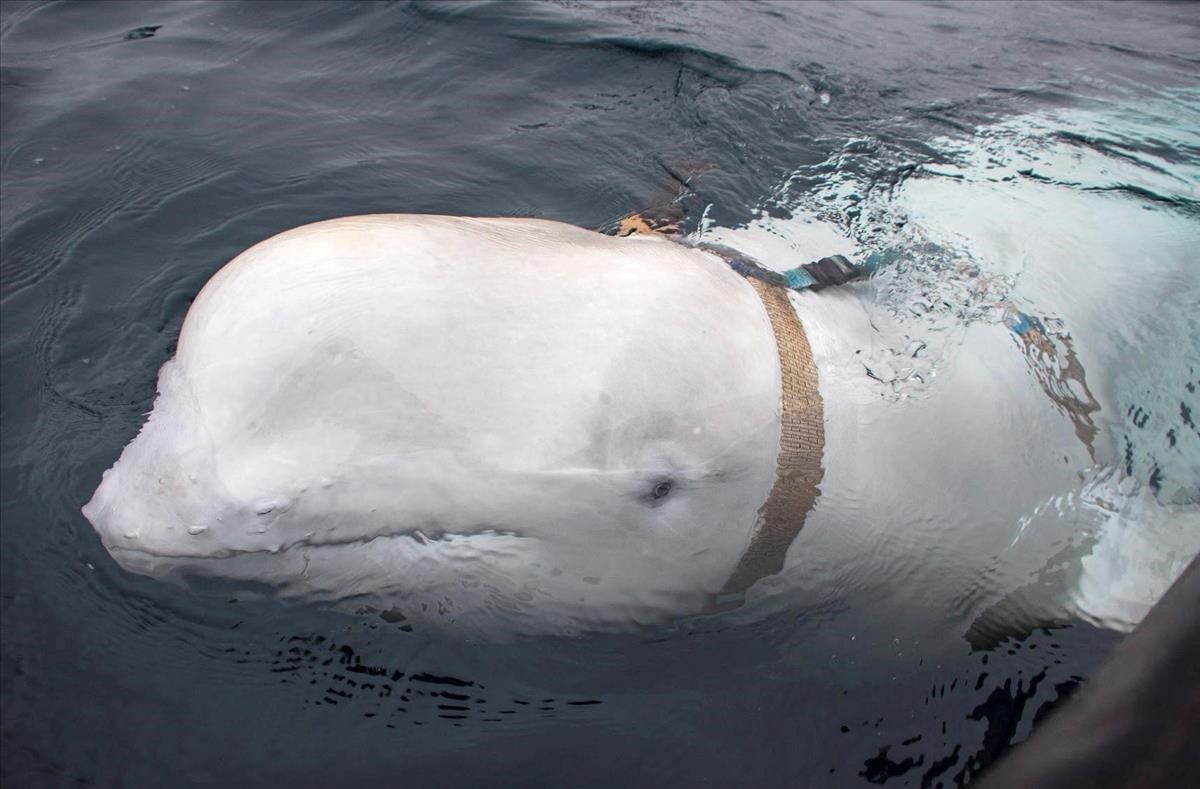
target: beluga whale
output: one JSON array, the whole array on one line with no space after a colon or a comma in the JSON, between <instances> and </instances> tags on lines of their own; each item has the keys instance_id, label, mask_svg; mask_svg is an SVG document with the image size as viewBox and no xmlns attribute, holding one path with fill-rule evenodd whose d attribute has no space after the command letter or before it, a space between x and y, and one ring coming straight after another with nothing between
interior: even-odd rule
<instances>
[{"instance_id":1,"label":"beluga whale","mask_svg":"<svg viewBox=\"0 0 1200 789\"><path fill-rule=\"evenodd\" d=\"M875 583L892 604L985 610L1006 590L978 588L981 572L1020 588L1047 559L1049 546L1017 541L1051 498L1080 485L1077 468L1091 466L1100 440L1092 420L1101 398L1037 318L1017 312L972 332L935 394L903 401L879 396L878 373L862 363L880 331L853 279L870 272L837 256L781 274L727 247L687 244L655 232L615 236L547 220L392 214L332 219L283 232L239 254L208 281L185 315L175 355L160 370L153 411L82 510L113 558L129 571L180 582L216 578L295 600L470 633L570 633L638 627L734 610L790 587L836 591ZM1036 348L1047 385L1032 386L1025 347ZM1036 442L1054 443L1054 452L1030 452Z\"/></svg>"}]
</instances>

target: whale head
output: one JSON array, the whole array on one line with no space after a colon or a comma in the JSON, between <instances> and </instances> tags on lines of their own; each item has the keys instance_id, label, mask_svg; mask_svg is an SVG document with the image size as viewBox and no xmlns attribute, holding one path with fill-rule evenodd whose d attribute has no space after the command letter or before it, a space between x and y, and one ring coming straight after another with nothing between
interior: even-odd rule
<instances>
[{"instance_id":1,"label":"whale head","mask_svg":"<svg viewBox=\"0 0 1200 789\"><path fill-rule=\"evenodd\" d=\"M254 247L215 275L188 312L175 358L162 368L154 411L82 510L112 555L125 569L162 578L215 578L265 585L281 596L380 611L437 612L445 619L493 621L530 632L654 621L699 610L724 586L745 550L774 480L780 444L780 371L771 325L754 290L716 258L660 239L614 239L552 222L389 216L336 220L291 231Z\"/></svg>"}]
</instances>

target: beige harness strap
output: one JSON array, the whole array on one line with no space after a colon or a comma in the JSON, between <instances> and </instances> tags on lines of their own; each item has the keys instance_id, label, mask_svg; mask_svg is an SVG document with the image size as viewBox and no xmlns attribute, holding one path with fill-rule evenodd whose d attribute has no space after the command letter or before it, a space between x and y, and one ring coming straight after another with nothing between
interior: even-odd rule
<instances>
[{"instance_id":1,"label":"beige harness strap","mask_svg":"<svg viewBox=\"0 0 1200 789\"><path fill-rule=\"evenodd\" d=\"M715 601L716 607L723 607L727 595L739 596L759 579L783 570L786 552L800 531L819 494L819 484L823 476L822 460L824 445L823 407L818 388L818 375L806 334L785 290L749 277L748 282L755 288L767 312L775 336L780 361L782 385L780 454L777 463L777 478L767 499L759 511L756 525L749 544L739 563Z\"/></svg>"},{"instance_id":2,"label":"beige harness strap","mask_svg":"<svg viewBox=\"0 0 1200 789\"><path fill-rule=\"evenodd\" d=\"M777 478L766 501L760 509L750 542L733 573L720 592L711 597L709 611L717 611L738 606L744 592L759 579L782 572L787 551L799 533L819 494L819 484L823 476L824 427L822 402L818 387L818 373L804 329L788 297L788 291L753 277L746 277L758 294L767 312L775 337L780 363L782 384L780 453L777 462ZM639 215L635 214L622 219L618 235L656 232L656 228ZM726 257L721 249L708 247L707 252Z\"/></svg>"}]
</instances>

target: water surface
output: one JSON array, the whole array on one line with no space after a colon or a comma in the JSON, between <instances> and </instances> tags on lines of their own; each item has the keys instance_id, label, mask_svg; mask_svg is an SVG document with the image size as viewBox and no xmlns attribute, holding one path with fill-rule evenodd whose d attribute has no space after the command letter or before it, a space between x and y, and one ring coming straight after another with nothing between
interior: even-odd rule
<instances>
[{"instance_id":1,"label":"water surface","mask_svg":"<svg viewBox=\"0 0 1200 789\"><path fill-rule=\"evenodd\" d=\"M971 326L997 317L961 272L977 269L1002 287L1005 301L1068 326L1086 368L1111 370L1098 397L1095 462L1079 468L1079 489L1034 514L1015 549L1044 562L1037 519L1109 504L1148 552L1173 539L1187 552L1200 488L1200 326L1200 93L1200 30L1193 5L1149 3L567 4L11 3L2 6L2 453L3 777L11 785L317 784L399 780L421 785L562 784L928 786L965 784L1089 676L1120 635L1095 625L1127 611L1082 611L1071 625L977 652L963 640L972 589L942 624L938 646L890 617L871 585L850 585L815 597L769 596L756 618L689 622L658 633L473 644L267 601L201 598L120 572L78 511L152 405L156 370L170 355L190 299L223 263L258 240L308 221L376 211L536 217L605 229L629 211L676 205L695 236L733 234L765 262L782 268L835 252L884 257L870 297L892 332L870 352L871 384L896 404L921 399L964 346ZM1106 586L1131 553L1093 554L1090 579ZM920 599L900 564L890 578L907 599Z\"/></svg>"}]
</instances>

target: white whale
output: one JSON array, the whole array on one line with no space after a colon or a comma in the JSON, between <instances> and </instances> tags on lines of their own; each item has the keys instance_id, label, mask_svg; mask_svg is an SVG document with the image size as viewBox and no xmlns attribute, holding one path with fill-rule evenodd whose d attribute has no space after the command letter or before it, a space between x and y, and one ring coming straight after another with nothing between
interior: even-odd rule
<instances>
[{"instance_id":1,"label":"white whale","mask_svg":"<svg viewBox=\"0 0 1200 789\"><path fill-rule=\"evenodd\" d=\"M567 632L653 622L718 610L785 577L810 587L878 583L896 604L982 607L1044 565L1056 536L1017 541L1049 500L1076 489L1095 449L1029 379L1029 368L1002 325L972 327L935 393L898 402L882 397L863 367L881 333L853 288L787 295L750 283L715 254L651 235L617 238L546 220L379 215L325 221L282 233L246 251L211 278L186 315L175 357L161 369L154 411L83 509L108 550L126 569L163 578L215 577L269 587L276 595L481 631ZM946 529L947 513L963 528Z\"/></svg>"}]
</instances>

